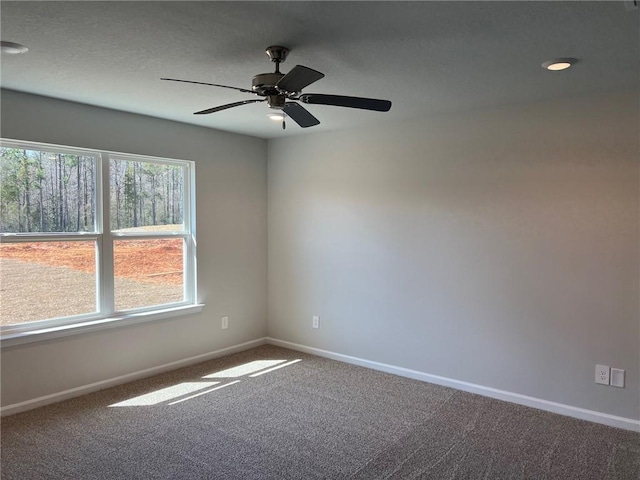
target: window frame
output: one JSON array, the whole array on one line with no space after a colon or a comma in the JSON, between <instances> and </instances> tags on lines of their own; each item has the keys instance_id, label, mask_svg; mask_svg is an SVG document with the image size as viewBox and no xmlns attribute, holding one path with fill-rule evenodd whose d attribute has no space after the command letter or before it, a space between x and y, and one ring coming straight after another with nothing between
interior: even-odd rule
<instances>
[{"instance_id":1,"label":"window frame","mask_svg":"<svg viewBox=\"0 0 640 480\"><path fill-rule=\"evenodd\" d=\"M95 161L95 207L93 232L59 232L0 233L0 243L93 241L95 245L95 262L96 311L85 314L31 321L13 325L0 326L0 347L45 340L52 338L129 325L202 311L203 305L197 303L197 271L195 205L195 162L191 161L117 152L99 149L92 149L2 138L0 144L4 148L14 148L93 157ZM110 164L112 160L130 161L177 166L181 167L184 176L183 207L183 231L151 232L112 232L110 218ZM114 267L114 242L141 239L178 239L183 239L183 301L142 307L119 311L115 310Z\"/></svg>"}]
</instances>

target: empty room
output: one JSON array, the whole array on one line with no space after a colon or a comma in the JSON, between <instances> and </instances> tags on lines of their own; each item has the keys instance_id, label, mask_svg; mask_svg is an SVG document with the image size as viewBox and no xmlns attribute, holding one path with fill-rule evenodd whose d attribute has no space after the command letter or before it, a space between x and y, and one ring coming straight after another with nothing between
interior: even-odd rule
<instances>
[{"instance_id":1,"label":"empty room","mask_svg":"<svg viewBox=\"0 0 640 480\"><path fill-rule=\"evenodd\" d=\"M640 12L636 1L286 1L1 1L0 266L1 479L523 479L640 480Z\"/></svg>"}]
</instances>

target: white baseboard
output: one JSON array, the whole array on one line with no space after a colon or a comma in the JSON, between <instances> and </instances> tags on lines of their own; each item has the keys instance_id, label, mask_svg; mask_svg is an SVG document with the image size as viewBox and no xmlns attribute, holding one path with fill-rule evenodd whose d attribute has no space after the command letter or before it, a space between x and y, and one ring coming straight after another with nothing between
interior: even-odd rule
<instances>
[{"instance_id":1,"label":"white baseboard","mask_svg":"<svg viewBox=\"0 0 640 480\"><path fill-rule=\"evenodd\" d=\"M277 346L303 352L381 371L448 387L534 408L597 423L628 430L640 432L640 420L621 417L568 405L479 385L409 369L350 356L294 343L273 338L267 336L267 343Z\"/></svg>"},{"instance_id":2,"label":"white baseboard","mask_svg":"<svg viewBox=\"0 0 640 480\"><path fill-rule=\"evenodd\" d=\"M22 412L83 395L133 381L209 360L223 356L257 347L267 343L266 337L229 347L172 362L162 365L134 372L124 375L93 383L43 396L14 404L11 404L0 408L0 416L4 416Z\"/></svg>"}]
</instances>

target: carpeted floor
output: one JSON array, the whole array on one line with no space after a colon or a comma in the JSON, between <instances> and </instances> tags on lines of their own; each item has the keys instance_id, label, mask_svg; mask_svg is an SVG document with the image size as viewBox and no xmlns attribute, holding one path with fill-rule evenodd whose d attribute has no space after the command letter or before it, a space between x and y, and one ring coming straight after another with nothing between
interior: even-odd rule
<instances>
[{"instance_id":1,"label":"carpeted floor","mask_svg":"<svg viewBox=\"0 0 640 480\"><path fill-rule=\"evenodd\" d=\"M479 479L640 480L640 434L586 422L272 346L265 346L2 419L1 479L225 479L414 479Z\"/></svg>"}]
</instances>

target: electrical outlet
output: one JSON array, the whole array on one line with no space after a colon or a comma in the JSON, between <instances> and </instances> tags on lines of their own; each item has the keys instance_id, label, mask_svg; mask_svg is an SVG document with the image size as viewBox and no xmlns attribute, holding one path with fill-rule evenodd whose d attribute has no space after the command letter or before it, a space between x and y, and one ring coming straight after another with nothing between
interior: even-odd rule
<instances>
[{"instance_id":1,"label":"electrical outlet","mask_svg":"<svg viewBox=\"0 0 640 480\"><path fill-rule=\"evenodd\" d=\"M609 385L610 381L610 369L608 366L600 365L596 365L595 374L595 382L599 384Z\"/></svg>"},{"instance_id":2,"label":"electrical outlet","mask_svg":"<svg viewBox=\"0 0 640 480\"><path fill-rule=\"evenodd\" d=\"M312 327L315 329L319 329L319 316L313 316L312 321Z\"/></svg>"},{"instance_id":3,"label":"electrical outlet","mask_svg":"<svg viewBox=\"0 0 640 480\"><path fill-rule=\"evenodd\" d=\"M221 318L221 328L223 329L227 329L228 327L228 323L229 317L227 316L225 316Z\"/></svg>"},{"instance_id":4,"label":"electrical outlet","mask_svg":"<svg viewBox=\"0 0 640 480\"><path fill-rule=\"evenodd\" d=\"M615 368L611 368L610 379L610 385L616 387L620 388L624 388L625 380L625 370Z\"/></svg>"}]
</instances>

